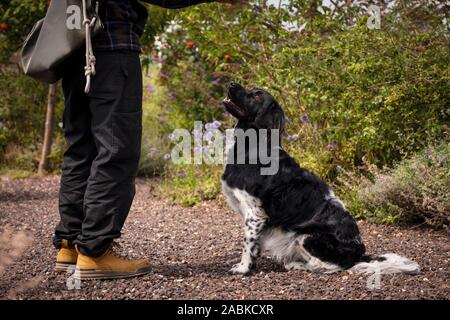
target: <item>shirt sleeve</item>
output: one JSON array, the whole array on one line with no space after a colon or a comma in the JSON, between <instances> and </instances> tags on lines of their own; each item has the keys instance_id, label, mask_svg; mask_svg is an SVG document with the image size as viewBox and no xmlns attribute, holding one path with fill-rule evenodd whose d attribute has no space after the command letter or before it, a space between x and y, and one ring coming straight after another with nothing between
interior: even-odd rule
<instances>
[{"instance_id":1,"label":"shirt sleeve","mask_svg":"<svg viewBox=\"0 0 450 320\"><path fill-rule=\"evenodd\" d=\"M166 8L173 9L182 8L203 3L207 3L215 1L213 0L140 0L142 1L151 4L160 6Z\"/></svg>"}]
</instances>

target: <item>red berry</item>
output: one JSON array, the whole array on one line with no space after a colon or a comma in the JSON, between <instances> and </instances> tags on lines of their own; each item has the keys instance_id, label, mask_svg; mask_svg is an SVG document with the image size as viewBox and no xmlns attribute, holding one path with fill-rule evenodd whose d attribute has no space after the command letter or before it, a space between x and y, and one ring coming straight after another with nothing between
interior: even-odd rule
<instances>
[{"instance_id":1,"label":"red berry","mask_svg":"<svg viewBox=\"0 0 450 320\"><path fill-rule=\"evenodd\" d=\"M230 59L232 56L229 54L224 54L224 59Z\"/></svg>"},{"instance_id":2,"label":"red berry","mask_svg":"<svg viewBox=\"0 0 450 320\"><path fill-rule=\"evenodd\" d=\"M158 59L159 57L160 56L156 53L153 53L152 58L154 59Z\"/></svg>"},{"instance_id":3,"label":"red berry","mask_svg":"<svg viewBox=\"0 0 450 320\"><path fill-rule=\"evenodd\" d=\"M0 30L7 30L9 26L8 25L7 23L1 23L0 26Z\"/></svg>"},{"instance_id":4,"label":"red berry","mask_svg":"<svg viewBox=\"0 0 450 320\"><path fill-rule=\"evenodd\" d=\"M194 46L194 42L192 41L190 41L185 44L189 47L193 47Z\"/></svg>"}]
</instances>

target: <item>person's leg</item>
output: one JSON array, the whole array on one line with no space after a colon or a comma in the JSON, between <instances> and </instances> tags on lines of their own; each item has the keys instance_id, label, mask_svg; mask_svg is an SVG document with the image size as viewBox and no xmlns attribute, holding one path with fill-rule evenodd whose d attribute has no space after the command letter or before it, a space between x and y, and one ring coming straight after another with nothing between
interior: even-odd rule
<instances>
[{"instance_id":1,"label":"person's leg","mask_svg":"<svg viewBox=\"0 0 450 320\"><path fill-rule=\"evenodd\" d=\"M55 230L54 243L55 247L60 249L62 240L67 240L70 247L81 232L83 219L84 219L83 204L87 182L90 173L92 162L97 153L90 126L91 120L91 116L89 106L89 98L84 92L83 84L84 82L84 61L83 50L79 50L70 59L64 72L64 76L62 80L62 85L65 102L63 117L63 125L65 137L68 147L64 154L64 159L60 184L59 205L60 221Z\"/></svg>"},{"instance_id":2,"label":"person's leg","mask_svg":"<svg viewBox=\"0 0 450 320\"><path fill-rule=\"evenodd\" d=\"M142 74L139 56L138 52L127 51L115 52L97 52L96 74L93 78L91 90L89 94L92 119L92 131L97 149L97 155L93 162L84 198L84 218L81 232L75 242L82 254L93 257L99 257L108 250L113 239L118 238L130 208L135 192L135 180L140 154L142 122Z\"/></svg>"}]
</instances>

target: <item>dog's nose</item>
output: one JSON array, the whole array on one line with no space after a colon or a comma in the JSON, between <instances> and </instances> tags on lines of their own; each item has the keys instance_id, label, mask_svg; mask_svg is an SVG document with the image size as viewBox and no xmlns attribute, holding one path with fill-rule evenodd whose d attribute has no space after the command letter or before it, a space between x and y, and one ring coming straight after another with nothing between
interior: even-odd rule
<instances>
[{"instance_id":1,"label":"dog's nose","mask_svg":"<svg viewBox=\"0 0 450 320\"><path fill-rule=\"evenodd\" d=\"M238 84L234 81L231 81L230 83L230 87L233 87L237 85Z\"/></svg>"}]
</instances>

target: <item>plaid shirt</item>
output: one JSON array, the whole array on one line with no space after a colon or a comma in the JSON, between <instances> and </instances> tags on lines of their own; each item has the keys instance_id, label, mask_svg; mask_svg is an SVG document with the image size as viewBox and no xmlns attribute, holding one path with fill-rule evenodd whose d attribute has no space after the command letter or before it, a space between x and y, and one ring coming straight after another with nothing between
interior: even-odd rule
<instances>
[{"instance_id":1,"label":"plaid shirt","mask_svg":"<svg viewBox=\"0 0 450 320\"><path fill-rule=\"evenodd\" d=\"M99 0L100 4L99 9L99 16L102 22L104 29L92 39L94 50L104 50L108 51L121 50L141 51L141 47L139 39L143 33L148 14L146 8L136 0ZM206 2L211 2L215 0L142 0L145 2L163 7L172 9L181 8Z\"/></svg>"}]
</instances>

